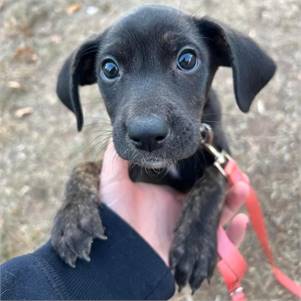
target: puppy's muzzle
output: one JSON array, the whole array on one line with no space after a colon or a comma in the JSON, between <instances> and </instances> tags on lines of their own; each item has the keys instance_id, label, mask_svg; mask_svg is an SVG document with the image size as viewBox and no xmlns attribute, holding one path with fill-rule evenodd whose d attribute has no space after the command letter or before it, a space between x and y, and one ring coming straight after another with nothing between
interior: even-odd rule
<instances>
[{"instance_id":1,"label":"puppy's muzzle","mask_svg":"<svg viewBox=\"0 0 301 301\"><path fill-rule=\"evenodd\" d=\"M127 132L130 142L138 149L150 152L160 148L163 144L167 137L169 133L169 126L166 120L156 115L146 116L136 117L130 120L127 124Z\"/></svg>"}]
</instances>

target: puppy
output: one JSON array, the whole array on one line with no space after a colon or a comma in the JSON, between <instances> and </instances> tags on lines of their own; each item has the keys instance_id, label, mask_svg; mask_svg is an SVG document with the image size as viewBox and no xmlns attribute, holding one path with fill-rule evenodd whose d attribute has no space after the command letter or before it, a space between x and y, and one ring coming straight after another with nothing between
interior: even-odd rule
<instances>
[{"instance_id":1,"label":"puppy","mask_svg":"<svg viewBox=\"0 0 301 301\"><path fill-rule=\"evenodd\" d=\"M256 43L246 36L212 19L192 17L172 8L161 6L144 6L135 10L107 29L102 33L88 40L72 53L65 62L59 74L57 85L58 98L76 115L78 131L82 129L84 120L79 97L79 86L96 84L97 82L113 127L113 141L118 154L133 166L129 172L133 181L140 181L169 185L181 191L189 192L183 210L181 217L175 230L174 242L170 253L170 264L175 273L175 279L180 288L188 283L193 291L199 287L204 279L211 277L216 263L216 232L225 195L226 183L219 171L213 166L214 158L199 146L200 136L199 129L201 123L207 123L212 127L214 134L213 144L217 149L229 151L228 145L222 129L220 105L210 86L219 66L232 67L236 102L241 111L248 112L251 104L256 95L268 82L272 77L276 68L272 60ZM52 243L54 248L65 262L74 267L78 258L89 260L89 254L93 238L106 238L99 214L98 181L102 163L86 163L75 168L66 187L64 203L56 216L52 233Z\"/></svg>"}]
</instances>

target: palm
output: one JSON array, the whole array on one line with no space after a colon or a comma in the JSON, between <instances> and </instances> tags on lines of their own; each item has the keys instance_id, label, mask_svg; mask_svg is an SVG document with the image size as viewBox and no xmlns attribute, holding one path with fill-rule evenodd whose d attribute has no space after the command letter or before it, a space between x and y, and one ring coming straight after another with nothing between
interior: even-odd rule
<instances>
[{"instance_id":1,"label":"palm","mask_svg":"<svg viewBox=\"0 0 301 301\"><path fill-rule=\"evenodd\" d=\"M168 265L168 256L175 226L180 215L185 195L178 192L169 187L142 183L133 183L128 176L128 162L122 159L117 155L112 143L110 143L104 157L101 175L101 181L100 192L102 201L113 210L139 233L153 248ZM247 187L240 183L232 188L228 195L221 219L223 224L229 222L233 217L241 205L247 193ZM228 231L232 235L231 239L235 242L239 243L242 239L247 221L246 216L238 215L229 226Z\"/></svg>"}]
</instances>

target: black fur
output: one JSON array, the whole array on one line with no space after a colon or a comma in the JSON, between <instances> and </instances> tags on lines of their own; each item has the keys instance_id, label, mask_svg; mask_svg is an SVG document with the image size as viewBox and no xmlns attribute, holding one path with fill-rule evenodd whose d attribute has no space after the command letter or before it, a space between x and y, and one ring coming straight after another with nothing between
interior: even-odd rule
<instances>
[{"instance_id":1,"label":"black fur","mask_svg":"<svg viewBox=\"0 0 301 301\"><path fill-rule=\"evenodd\" d=\"M275 64L254 41L242 34L212 19L191 17L175 9L162 6L145 6L134 11L99 35L82 44L66 61L59 75L57 87L57 93L60 99L76 116L78 129L81 130L84 121L79 96L79 86L97 83L103 97L113 128L113 139L116 150L121 157L135 164L135 168L129 171L133 180L164 184L168 184L182 191L190 190L182 216L177 227L171 255L171 266L175 272L176 280L180 287L189 283L194 290L200 286L202 280L211 276L216 259L216 231L221 207L225 192L225 183L218 171L212 167L213 159L207 152L199 148L199 128L202 121L212 126L214 133L214 144L217 148L229 151L222 127L220 107L217 98L211 88L211 83L219 66L232 67L235 96L239 108L244 112L248 112L254 98L272 77L275 71ZM88 208L88 216L95 216L96 207L91 204L91 199L98 197L94 186L92 196L90 191L79 200L75 197L67 197L65 206L58 214L52 237L54 247L65 261L74 264L77 258L87 257L92 239L97 236L94 230L90 236L81 237L79 230L65 231L69 222L77 229L81 228L78 222L72 220L81 220L83 213L76 209L80 205ZM152 116L157 115L168 123L169 133L161 147L151 152L137 149L127 136L127 124L135 117ZM197 54L198 66L192 72L183 72L177 68L176 60L179 53L185 47L193 50ZM114 80L106 80L101 72L102 62L108 57L112 58L119 64L120 76ZM83 177L79 177L69 188L78 191ZM161 172L144 172L144 168L152 169L155 164L161 165ZM171 165L177 168L177 176L166 171ZM69 232L64 244L58 238L63 239L65 232ZM71 252L70 258L66 258L66 250ZM76 244L70 248L70 243L75 240Z\"/></svg>"}]
</instances>

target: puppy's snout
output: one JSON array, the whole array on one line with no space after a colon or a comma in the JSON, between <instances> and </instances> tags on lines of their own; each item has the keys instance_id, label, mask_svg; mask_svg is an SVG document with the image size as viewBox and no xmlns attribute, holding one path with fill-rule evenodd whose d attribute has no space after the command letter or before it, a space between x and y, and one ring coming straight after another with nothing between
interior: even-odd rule
<instances>
[{"instance_id":1,"label":"puppy's snout","mask_svg":"<svg viewBox=\"0 0 301 301\"><path fill-rule=\"evenodd\" d=\"M127 127L128 136L133 144L134 144L136 148L150 152L155 150L161 147L169 132L169 127L166 121L162 118L156 115L150 115L152 116L136 117L128 122Z\"/></svg>"}]
</instances>

